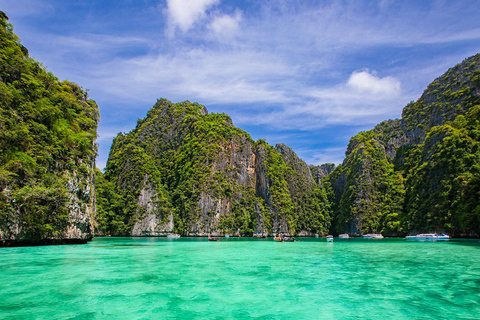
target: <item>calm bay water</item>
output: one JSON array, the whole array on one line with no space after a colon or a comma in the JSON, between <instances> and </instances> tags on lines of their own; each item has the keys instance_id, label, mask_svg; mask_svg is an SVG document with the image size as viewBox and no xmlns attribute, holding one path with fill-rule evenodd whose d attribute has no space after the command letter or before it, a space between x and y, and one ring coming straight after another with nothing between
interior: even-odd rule
<instances>
[{"instance_id":1,"label":"calm bay water","mask_svg":"<svg viewBox=\"0 0 480 320\"><path fill-rule=\"evenodd\" d=\"M97 238L85 245L9 248L0 248L0 319L162 319L166 318L191 319L395 319L480 319L480 244L478 240L454 240L447 242L408 242L402 239L369 240L357 239L336 240L327 244L324 239L303 239L294 243L277 243L270 240L230 239L225 241L211 242L198 238L172 240L164 238Z\"/></svg>"}]
</instances>

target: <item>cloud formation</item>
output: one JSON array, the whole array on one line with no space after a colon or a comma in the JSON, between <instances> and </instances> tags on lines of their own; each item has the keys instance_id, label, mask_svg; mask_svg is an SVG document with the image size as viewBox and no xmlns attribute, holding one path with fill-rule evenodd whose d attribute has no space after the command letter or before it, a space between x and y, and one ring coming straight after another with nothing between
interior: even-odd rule
<instances>
[{"instance_id":1,"label":"cloud formation","mask_svg":"<svg viewBox=\"0 0 480 320\"><path fill-rule=\"evenodd\" d=\"M204 16L207 9L220 2L220 0L167 0L167 9L166 9L169 22L169 30L168 28L169 35L173 35L177 27L183 32L188 31L194 24L196 22Z\"/></svg>"},{"instance_id":2,"label":"cloud formation","mask_svg":"<svg viewBox=\"0 0 480 320\"><path fill-rule=\"evenodd\" d=\"M241 12L238 9L233 15L223 14L216 16L209 26L209 29L218 35L228 36L232 36L239 31L239 24L242 18Z\"/></svg>"},{"instance_id":3,"label":"cloud formation","mask_svg":"<svg viewBox=\"0 0 480 320\"><path fill-rule=\"evenodd\" d=\"M256 136L284 137L298 132L314 137L327 130L353 133L345 129L373 125L385 119L398 117L407 102L417 99L426 86L449 67L478 51L480 38L477 13L480 9L480 2L432 1L386 1L322 2L276 1L166 0L159 11L158 2L126 1L112 7L99 0L93 0L87 5L73 4L67 1L35 0L0 0L0 7L4 7L33 57L43 62L60 78L72 80L91 90L91 97L101 102L103 121L100 125L100 152L106 153L106 141L112 137L101 128L132 125L132 118L142 117L159 96L174 101L190 100L204 104L211 110L230 113L235 123L243 127L256 126L265 131ZM330 152L316 152L301 145L301 139L291 139L293 149L305 150L305 157L314 160L314 155L323 154L319 159L325 160L347 144L348 138L346 134L341 146L326 146Z\"/></svg>"},{"instance_id":4,"label":"cloud formation","mask_svg":"<svg viewBox=\"0 0 480 320\"><path fill-rule=\"evenodd\" d=\"M364 92L370 94L378 94L388 96L397 96L400 92L400 82L392 77L388 77L380 78L373 74L366 71L358 71L351 74L350 78L348 79L347 86L358 92Z\"/></svg>"}]
</instances>

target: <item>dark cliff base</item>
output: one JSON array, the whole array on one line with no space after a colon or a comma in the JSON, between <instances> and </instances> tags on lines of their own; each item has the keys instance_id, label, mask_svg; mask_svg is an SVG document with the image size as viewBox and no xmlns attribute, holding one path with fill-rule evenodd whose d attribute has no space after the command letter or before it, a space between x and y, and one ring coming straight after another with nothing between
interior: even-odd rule
<instances>
[{"instance_id":1,"label":"dark cliff base","mask_svg":"<svg viewBox=\"0 0 480 320\"><path fill-rule=\"evenodd\" d=\"M0 240L0 247L12 247L33 246L56 245L64 245L81 244L85 244L93 239L91 238L87 239L47 239L36 241L26 241L4 240Z\"/></svg>"}]
</instances>

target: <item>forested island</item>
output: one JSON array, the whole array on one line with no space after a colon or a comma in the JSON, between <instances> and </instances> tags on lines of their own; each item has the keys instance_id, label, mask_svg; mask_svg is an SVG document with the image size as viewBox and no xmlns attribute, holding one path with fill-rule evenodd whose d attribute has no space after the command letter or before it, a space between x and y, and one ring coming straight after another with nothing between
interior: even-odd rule
<instances>
[{"instance_id":1,"label":"forested island","mask_svg":"<svg viewBox=\"0 0 480 320\"><path fill-rule=\"evenodd\" d=\"M40 63L29 57L28 51L13 32L13 28L5 14L0 11L0 188L0 245L32 244L83 243L93 238L93 219L95 212L94 170L96 151L97 124L99 119L99 112L97 104L88 98L87 93L76 84L66 81L60 81Z\"/></svg>"},{"instance_id":2,"label":"forested island","mask_svg":"<svg viewBox=\"0 0 480 320\"><path fill-rule=\"evenodd\" d=\"M75 243L88 241L94 236L163 236L173 233L189 236L221 235L227 233L237 236L267 236L279 233L304 236L346 233L353 235L381 233L387 236L400 236L420 232L445 232L456 237L480 237L480 54L466 59L432 82L417 101L409 103L403 110L401 119L383 121L371 130L362 132L351 138L342 165L309 166L286 145L271 146L264 140L254 141L248 133L234 126L229 115L211 113L201 104L189 102L174 103L160 98L131 132L118 134L114 139L104 173L95 168L96 147L95 143L99 109L82 88L74 83L59 80L33 59L14 33L6 15L0 11L0 146L0 245Z\"/></svg>"}]
</instances>

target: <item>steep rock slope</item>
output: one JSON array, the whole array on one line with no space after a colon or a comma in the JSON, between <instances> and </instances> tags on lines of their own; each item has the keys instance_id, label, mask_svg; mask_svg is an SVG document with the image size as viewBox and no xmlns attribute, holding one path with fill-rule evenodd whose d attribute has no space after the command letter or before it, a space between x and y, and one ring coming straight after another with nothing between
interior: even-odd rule
<instances>
[{"instance_id":1,"label":"steep rock slope","mask_svg":"<svg viewBox=\"0 0 480 320\"><path fill-rule=\"evenodd\" d=\"M477 134L478 124L475 120L477 106L480 102L480 55L477 54L449 70L443 75L432 82L418 100L409 104L404 108L401 120L391 120L383 122L370 131L360 133L351 139L343 164L335 169L329 179L335 194L334 209L334 228L336 232L349 232L355 234L371 232L382 232L388 235L396 235L419 232L448 232L454 235L465 236L480 235L479 221L480 217L479 196L477 187L478 179Z\"/></svg>"},{"instance_id":2,"label":"steep rock slope","mask_svg":"<svg viewBox=\"0 0 480 320\"><path fill-rule=\"evenodd\" d=\"M52 73L46 72L43 66L28 56L28 51L13 32L13 28L5 14L0 11L0 211L0 244L9 245L85 242L93 237L93 214L95 201L94 182L95 145L97 122L99 117L98 108L95 102L87 99L87 94L77 85L66 81L60 82Z\"/></svg>"},{"instance_id":3,"label":"steep rock slope","mask_svg":"<svg viewBox=\"0 0 480 320\"><path fill-rule=\"evenodd\" d=\"M350 141L343 164L336 168L329 177L335 192L335 201L334 232L358 235L371 232L385 233L391 235L399 231L399 215L402 210L404 193L403 177L395 171L388 155L387 149L382 142L382 135L372 130L355 135Z\"/></svg>"},{"instance_id":4,"label":"steep rock slope","mask_svg":"<svg viewBox=\"0 0 480 320\"><path fill-rule=\"evenodd\" d=\"M274 148L262 140L254 142L248 134L234 126L229 116L222 114L209 114L204 106L191 102L173 103L161 98L143 119L138 121L136 128L128 134L119 134L114 140L104 176L99 182L97 228L100 233L119 235L163 235L174 232L186 235L200 235L229 233L236 235L265 235L279 232L288 234L305 233L324 233L328 230L329 210L323 188L316 185L306 164L288 147L281 145ZM107 199L109 194L115 196L114 201Z\"/></svg>"}]
</instances>

